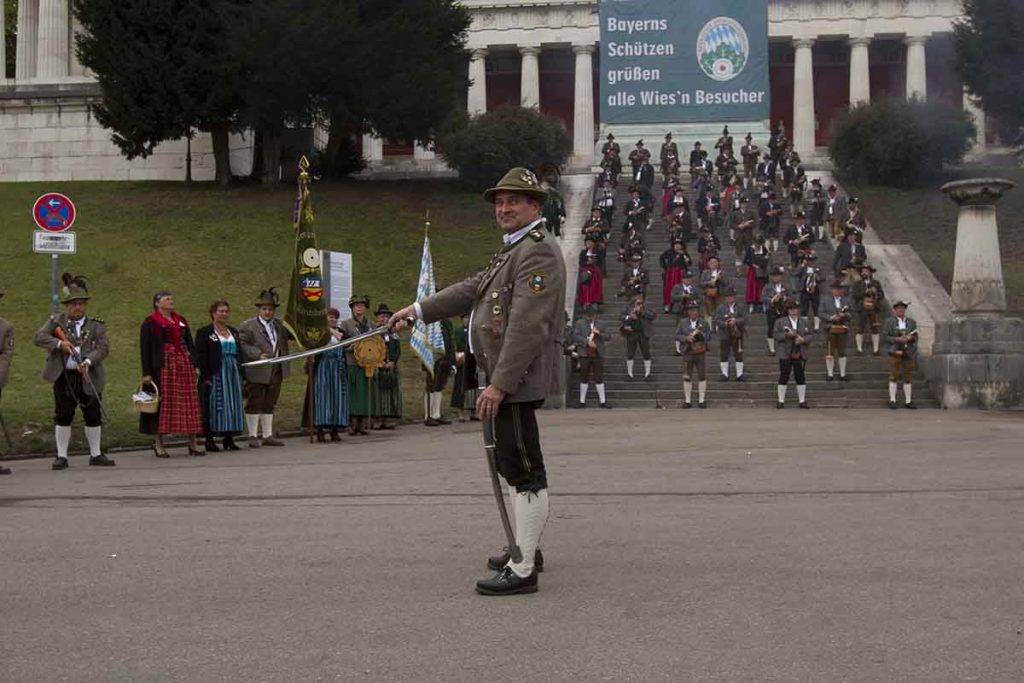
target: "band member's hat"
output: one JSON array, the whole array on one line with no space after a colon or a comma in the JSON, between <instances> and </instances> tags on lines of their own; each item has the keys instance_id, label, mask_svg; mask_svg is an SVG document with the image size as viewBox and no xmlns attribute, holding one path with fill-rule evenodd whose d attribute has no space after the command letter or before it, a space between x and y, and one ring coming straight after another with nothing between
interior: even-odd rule
<instances>
[{"instance_id":1,"label":"band member's hat","mask_svg":"<svg viewBox=\"0 0 1024 683\"><path fill-rule=\"evenodd\" d=\"M700 141L696 141L694 144L694 147L695 149L701 147L701 143Z\"/></svg>"},{"instance_id":2,"label":"band member's hat","mask_svg":"<svg viewBox=\"0 0 1024 683\"><path fill-rule=\"evenodd\" d=\"M799 303L793 299L789 299L785 301L784 306L785 310L799 309Z\"/></svg>"},{"instance_id":3,"label":"band member's hat","mask_svg":"<svg viewBox=\"0 0 1024 683\"><path fill-rule=\"evenodd\" d=\"M628 190L630 194L631 194L635 192L638 193L640 192L640 188L636 185L631 185Z\"/></svg>"},{"instance_id":4,"label":"band member's hat","mask_svg":"<svg viewBox=\"0 0 1024 683\"><path fill-rule=\"evenodd\" d=\"M860 203L858 198L854 196L855 197L850 197L848 200L848 204L853 205Z\"/></svg>"},{"instance_id":5,"label":"band member's hat","mask_svg":"<svg viewBox=\"0 0 1024 683\"><path fill-rule=\"evenodd\" d=\"M868 270L873 273L876 272L876 268L866 263L862 263L859 267L861 271L866 270L864 269Z\"/></svg>"},{"instance_id":6,"label":"band member's hat","mask_svg":"<svg viewBox=\"0 0 1024 683\"><path fill-rule=\"evenodd\" d=\"M820 187L821 183L820 178L816 178L811 180L811 185L814 186Z\"/></svg>"},{"instance_id":7,"label":"band member's hat","mask_svg":"<svg viewBox=\"0 0 1024 683\"><path fill-rule=\"evenodd\" d=\"M829 186L827 191L830 192L835 192L838 190L837 189L836 185L833 184Z\"/></svg>"},{"instance_id":8,"label":"band member's hat","mask_svg":"<svg viewBox=\"0 0 1024 683\"><path fill-rule=\"evenodd\" d=\"M583 312L587 314L592 313L597 314L599 311L599 306L595 303L590 303L583 306Z\"/></svg>"},{"instance_id":9,"label":"band member's hat","mask_svg":"<svg viewBox=\"0 0 1024 683\"><path fill-rule=\"evenodd\" d=\"M584 237L584 242L595 242L597 241L595 237L589 234Z\"/></svg>"},{"instance_id":10,"label":"band member's hat","mask_svg":"<svg viewBox=\"0 0 1024 683\"><path fill-rule=\"evenodd\" d=\"M748 132L745 137L745 140L749 141L753 139L752 136L752 134Z\"/></svg>"},{"instance_id":11,"label":"band member's hat","mask_svg":"<svg viewBox=\"0 0 1024 683\"><path fill-rule=\"evenodd\" d=\"M727 124L723 129L722 135L725 136L729 135L729 132Z\"/></svg>"},{"instance_id":12,"label":"band member's hat","mask_svg":"<svg viewBox=\"0 0 1024 683\"><path fill-rule=\"evenodd\" d=\"M806 215L804 211L800 210L794 214L794 219L801 218L801 219L806 218Z\"/></svg>"},{"instance_id":13,"label":"band member's hat","mask_svg":"<svg viewBox=\"0 0 1024 683\"><path fill-rule=\"evenodd\" d=\"M381 303L378 307L375 313L375 316L386 315L392 315L392 312L386 303Z\"/></svg>"},{"instance_id":14,"label":"band member's hat","mask_svg":"<svg viewBox=\"0 0 1024 683\"><path fill-rule=\"evenodd\" d=\"M758 234L754 239L754 243L761 245L765 244L766 240L766 239L763 234Z\"/></svg>"},{"instance_id":15,"label":"band member's hat","mask_svg":"<svg viewBox=\"0 0 1024 683\"><path fill-rule=\"evenodd\" d=\"M684 271L683 270L682 277L685 278L690 278L694 277L694 273L692 269L688 269Z\"/></svg>"},{"instance_id":16,"label":"band member's hat","mask_svg":"<svg viewBox=\"0 0 1024 683\"><path fill-rule=\"evenodd\" d=\"M637 147L642 147L644 144L643 140L641 138L636 144Z\"/></svg>"},{"instance_id":17,"label":"band member's hat","mask_svg":"<svg viewBox=\"0 0 1024 683\"><path fill-rule=\"evenodd\" d=\"M271 287L268 289L261 291L258 297L254 303L255 307L260 307L264 305L270 305L276 308L279 306L279 297L276 290L276 287Z\"/></svg>"},{"instance_id":18,"label":"band member's hat","mask_svg":"<svg viewBox=\"0 0 1024 683\"><path fill-rule=\"evenodd\" d=\"M523 194L542 203L547 200L547 192L541 187L537 177L532 171L523 167L516 167L509 170L496 186L485 191L483 196L486 201L493 202L495 195L499 192L509 192Z\"/></svg>"},{"instance_id":19,"label":"band member's hat","mask_svg":"<svg viewBox=\"0 0 1024 683\"><path fill-rule=\"evenodd\" d=\"M898 300L892 304L892 308L894 309L900 307L906 308L910 305L909 302L904 301L902 300Z\"/></svg>"},{"instance_id":20,"label":"band member's hat","mask_svg":"<svg viewBox=\"0 0 1024 683\"><path fill-rule=\"evenodd\" d=\"M734 288L730 287L724 288L723 295L730 298L730 296L734 297L736 296L736 292Z\"/></svg>"},{"instance_id":21,"label":"band member's hat","mask_svg":"<svg viewBox=\"0 0 1024 683\"><path fill-rule=\"evenodd\" d=\"M673 247L677 244L685 246L684 240L680 239L675 239L671 242Z\"/></svg>"},{"instance_id":22,"label":"band member's hat","mask_svg":"<svg viewBox=\"0 0 1024 683\"><path fill-rule=\"evenodd\" d=\"M672 137L672 133L670 132L666 134L665 138L666 140L670 140Z\"/></svg>"},{"instance_id":23,"label":"band member's hat","mask_svg":"<svg viewBox=\"0 0 1024 683\"><path fill-rule=\"evenodd\" d=\"M349 307L352 308L357 304L362 304L369 308L370 304L370 300L369 296L365 295L357 295L350 297L349 302Z\"/></svg>"},{"instance_id":24,"label":"band member's hat","mask_svg":"<svg viewBox=\"0 0 1024 683\"><path fill-rule=\"evenodd\" d=\"M615 137L612 133L608 133L607 136L607 140L614 140L615 138Z\"/></svg>"},{"instance_id":25,"label":"band member's hat","mask_svg":"<svg viewBox=\"0 0 1024 683\"><path fill-rule=\"evenodd\" d=\"M637 251L632 254L631 258L634 260L641 259L643 258L643 254L641 252Z\"/></svg>"},{"instance_id":26,"label":"band member's hat","mask_svg":"<svg viewBox=\"0 0 1024 683\"><path fill-rule=\"evenodd\" d=\"M791 161L800 162L801 160L799 155L797 152L793 151L790 156Z\"/></svg>"},{"instance_id":27,"label":"band member's hat","mask_svg":"<svg viewBox=\"0 0 1024 683\"><path fill-rule=\"evenodd\" d=\"M64 273L62 276L63 287L61 289L61 303L66 304L78 300L86 300L90 299L88 288L88 279L84 276L73 276L69 273Z\"/></svg>"}]
</instances>

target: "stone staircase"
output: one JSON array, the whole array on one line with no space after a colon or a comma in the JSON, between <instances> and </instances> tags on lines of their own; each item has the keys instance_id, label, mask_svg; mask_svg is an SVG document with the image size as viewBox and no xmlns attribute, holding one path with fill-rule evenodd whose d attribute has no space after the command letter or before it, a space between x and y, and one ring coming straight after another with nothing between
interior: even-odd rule
<instances>
[{"instance_id":1,"label":"stone staircase","mask_svg":"<svg viewBox=\"0 0 1024 683\"><path fill-rule=\"evenodd\" d=\"M624 219L621 208L628 200L629 174L627 165L616 192L617 211L610 239L604 290L606 298L599 317L603 329L613 331L614 336L606 346L605 377L608 402L615 408L680 408L683 401L682 376L683 360L674 354L675 314L665 313L662 303L663 287L658 257L668 246L667 223L660 209L660 180L654 184L655 202L653 226L647 235L647 248L644 264L650 274L647 301L658 310L652 344L652 378L643 380L643 362L637 353L633 381L626 375L625 342L616 332L629 300L616 297L624 267L615 257ZM710 408L729 406L771 408L777 403L778 360L768 350L766 339L767 323L763 313L749 315L744 346L744 382L735 382L735 363L730 359L730 381L720 381L718 339L711 342L707 357L707 403ZM865 337L865 355L857 355L852 333L848 353L848 382L826 382L823 335L817 336L811 346L807 368L807 400L812 408L879 408L888 406L888 375L885 356L871 356L870 337ZM921 372L916 371L914 385L914 403L921 408L940 408L939 403ZM722 267L732 274L734 266L734 248L729 242L728 228L724 224L715 231L722 244ZM819 263L830 274L834 246L827 240L814 243ZM579 399L579 374L573 371L567 390L568 406L577 406ZM738 304L745 306L746 274L744 270L734 278ZM797 409L796 390L791 378L786 403L787 409ZM781 239L793 222L787 205L780 227ZM783 245L780 254L773 255L773 263L789 265L789 258ZM689 175L682 174L691 208L696 206L694 194L689 188ZM687 250L697 261L696 239L687 243ZM596 392L591 387L587 406L596 407ZM826 296L831 278L827 276L824 291ZM695 385L693 399L696 408L697 393ZM903 398L900 392L897 401L902 406Z\"/></svg>"}]
</instances>

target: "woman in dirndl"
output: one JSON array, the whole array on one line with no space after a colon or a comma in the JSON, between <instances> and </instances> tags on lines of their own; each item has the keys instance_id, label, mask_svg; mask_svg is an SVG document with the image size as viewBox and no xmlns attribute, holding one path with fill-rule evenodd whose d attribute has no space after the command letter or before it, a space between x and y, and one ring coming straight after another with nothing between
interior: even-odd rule
<instances>
[{"instance_id":1,"label":"woman in dirndl","mask_svg":"<svg viewBox=\"0 0 1024 683\"><path fill-rule=\"evenodd\" d=\"M761 299L764 288L768 281L770 255L767 249L765 237L759 234L755 239L753 245L747 248L745 255L744 262L747 266L746 300L749 308L748 312L753 313L756 307L761 307Z\"/></svg>"},{"instance_id":2,"label":"woman in dirndl","mask_svg":"<svg viewBox=\"0 0 1024 683\"><path fill-rule=\"evenodd\" d=\"M585 240L585 247L581 250L579 258L579 292L578 301L581 306L586 306L590 304L595 304L599 305L603 303L603 274L601 264L603 256L602 252L598 250L596 241L589 236Z\"/></svg>"},{"instance_id":3,"label":"woman in dirndl","mask_svg":"<svg viewBox=\"0 0 1024 683\"><path fill-rule=\"evenodd\" d=\"M456 352L455 356L456 374L450 405L458 410L458 422L465 422L469 419L476 421L480 420L475 413L476 400L479 393L475 359L468 348L469 324L468 315L462 315L462 326L456 331L454 336Z\"/></svg>"},{"instance_id":4,"label":"woman in dirndl","mask_svg":"<svg viewBox=\"0 0 1024 683\"><path fill-rule=\"evenodd\" d=\"M353 346L347 346L345 351L348 385L349 420L348 431L351 436L368 434L368 419L370 415L370 378L366 376L364 368L359 366L355 358ZM349 301L352 317L342 322L340 326L344 340L370 331L375 327L367 317L370 300L367 295L352 296Z\"/></svg>"},{"instance_id":5,"label":"woman in dirndl","mask_svg":"<svg viewBox=\"0 0 1024 683\"><path fill-rule=\"evenodd\" d=\"M158 291L153 298L153 313L144 320L140 329L140 352L144 386L153 385L159 390L160 400L157 413L140 413L140 433L154 435L153 453L160 458L170 457L163 445L164 436L171 434L183 434L189 437L188 455L201 456L206 452L199 449L198 436L203 431L196 383L197 373L193 363L194 347L192 335L188 322L175 311L173 295L170 291Z\"/></svg>"},{"instance_id":6,"label":"woman in dirndl","mask_svg":"<svg viewBox=\"0 0 1024 683\"><path fill-rule=\"evenodd\" d=\"M692 260L686 250L685 243L681 240L674 240L671 248L662 254L660 259L663 270L663 304L665 312L669 312L672 304L671 295L672 289L683 281L683 274L692 266Z\"/></svg>"},{"instance_id":7,"label":"woman in dirndl","mask_svg":"<svg viewBox=\"0 0 1024 683\"><path fill-rule=\"evenodd\" d=\"M402 399L399 363L401 352L401 341L397 333L387 332L381 336L387 348L387 356L383 366L377 369L375 376L371 381L371 429L381 429L388 430L395 429L395 422L402 418ZM375 313L378 327L385 327L392 313L387 304L381 303Z\"/></svg>"},{"instance_id":8,"label":"woman in dirndl","mask_svg":"<svg viewBox=\"0 0 1024 683\"><path fill-rule=\"evenodd\" d=\"M228 301L218 300L212 303L209 310L212 324L197 330L195 342L195 354L199 375L198 390L207 452L217 452L221 450L214 437L222 436L222 446L225 451L240 450L233 437L243 431L244 423L242 381L239 357L239 335L237 330L228 324L231 310Z\"/></svg>"},{"instance_id":9,"label":"woman in dirndl","mask_svg":"<svg viewBox=\"0 0 1024 683\"><path fill-rule=\"evenodd\" d=\"M349 422L348 381L347 367L344 349L338 348L322 352L309 360L312 370L313 384L312 388L313 406L312 415L318 443L326 443L326 432L330 432L330 441L340 441L339 430L347 427ZM331 334L327 345L338 345L344 336L338 326L340 312L334 308L329 308L327 312L328 328ZM303 411L303 424L308 427L309 413L309 406L306 402Z\"/></svg>"}]
</instances>

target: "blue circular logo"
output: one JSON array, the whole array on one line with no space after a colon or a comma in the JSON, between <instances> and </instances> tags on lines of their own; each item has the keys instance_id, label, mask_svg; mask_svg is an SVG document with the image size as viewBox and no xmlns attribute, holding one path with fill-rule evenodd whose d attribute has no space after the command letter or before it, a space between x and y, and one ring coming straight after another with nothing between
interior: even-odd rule
<instances>
[{"instance_id":1,"label":"blue circular logo","mask_svg":"<svg viewBox=\"0 0 1024 683\"><path fill-rule=\"evenodd\" d=\"M709 77L718 81L729 81L739 75L746 65L750 51L748 35L740 23L729 17L716 17L706 23L699 34L696 46L697 60L703 72Z\"/></svg>"}]
</instances>

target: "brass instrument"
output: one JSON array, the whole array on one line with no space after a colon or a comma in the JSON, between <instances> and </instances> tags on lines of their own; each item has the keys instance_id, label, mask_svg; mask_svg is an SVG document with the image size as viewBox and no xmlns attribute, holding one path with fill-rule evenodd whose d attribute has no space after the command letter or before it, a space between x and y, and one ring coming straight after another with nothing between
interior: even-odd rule
<instances>
[{"instance_id":1,"label":"brass instrument","mask_svg":"<svg viewBox=\"0 0 1024 683\"><path fill-rule=\"evenodd\" d=\"M597 356L596 336L600 333L594 325L587 339L587 356L592 358Z\"/></svg>"},{"instance_id":2,"label":"brass instrument","mask_svg":"<svg viewBox=\"0 0 1024 683\"><path fill-rule=\"evenodd\" d=\"M692 334L688 336L689 345L689 349L688 353L691 355L701 355L707 352L707 346L703 332L699 327Z\"/></svg>"},{"instance_id":3,"label":"brass instrument","mask_svg":"<svg viewBox=\"0 0 1024 683\"><path fill-rule=\"evenodd\" d=\"M803 359L803 353L800 347L802 345L795 340L800 335L796 332L787 326L784 329L788 336L790 334L794 335L791 341L792 347L788 357L793 360Z\"/></svg>"},{"instance_id":4,"label":"brass instrument","mask_svg":"<svg viewBox=\"0 0 1024 683\"><path fill-rule=\"evenodd\" d=\"M781 317L784 312L785 298L785 291L780 291L773 295L771 302L773 311L777 316Z\"/></svg>"},{"instance_id":5,"label":"brass instrument","mask_svg":"<svg viewBox=\"0 0 1024 683\"><path fill-rule=\"evenodd\" d=\"M817 271L814 267L808 266L805 271L804 291L812 295L817 289L817 281L816 277Z\"/></svg>"},{"instance_id":6,"label":"brass instrument","mask_svg":"<svg viewBox=\"0 0 1024 683\"><path fill-rule=\"evenodd\" d=\"M866 285L865 294L863 301L863 309L866 311L875 311L877 306L877 289L871 285Z\"/></svg>"},{"instance_id":7,"label":"brass instrument","mask_svg":"<svg viewBox=\"0 0 1024 683\"><path fill-rule=\"evenodd\" d=\"M738 324L736 322L736 316L732 314L727 314L726 319L727 325L731 339L735 340L736 344L736 350L737 354L743 354L743 343L744 335Z\"/></svg>"},{"instance_id":8,"label":"brass instrument","mask_svg":"<svg viewBox=\"0 0 1024 683\"><path fill-rule=\"evenodd\" d=\"M640 318L643 314L644 307L644 303L636 302L628 314L624 317L619 331L624 335L628 335L633 334L636 330L636 326L639 322Z\"/></svg>"},{"instance_id":9,"label":"brass instrument","mask_svg":"<svg viewBox=\"0 0 1024 683\"><path fill-rule=\"evenodd\" d=\"M918 338L918 330L916 329L907 331L901 336L905 336L909 338L907 342L902 342L896 341L897 348L890 354L894 356L900 357L904 356L911 345L917 342Z\"/></svg>"}]
</instances>

